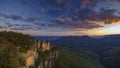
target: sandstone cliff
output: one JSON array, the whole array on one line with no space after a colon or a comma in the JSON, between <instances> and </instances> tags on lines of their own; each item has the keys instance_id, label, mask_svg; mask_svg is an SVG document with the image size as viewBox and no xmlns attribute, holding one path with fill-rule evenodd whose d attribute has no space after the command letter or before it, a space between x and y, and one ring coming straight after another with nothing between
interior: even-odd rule
<instances>
[{"instance_id":1,"label":"sandstone cliff","mask_svg":"<svg viewBox=\"0 0 120 68\"><path fill-rule=\"evenodd\" d=\"M46 41L42 41L38 40L39 41L36 41L35 45L29 50L25 53L23 53L23 55L25 58L26 64L25 62L25 67L23 68L52 68L54 65L55 61L57 58L60 52L58 48L56 47L51 46L50 42Z\"/></svg>"}]
</instances>

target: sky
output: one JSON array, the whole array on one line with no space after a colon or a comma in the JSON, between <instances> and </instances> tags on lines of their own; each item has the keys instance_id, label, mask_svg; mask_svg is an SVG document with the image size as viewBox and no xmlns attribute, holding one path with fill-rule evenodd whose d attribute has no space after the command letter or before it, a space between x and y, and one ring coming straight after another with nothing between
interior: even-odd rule
<instances>
[{"instance_id":1,"label":"sky","mask_svg":"<svg viewBox=\"0 0 120 68\"><path fill-rule=\"evenodd\" d=\"M50 36L67 36L71 35L75 36L86 35L101 35L116 34L120 34L120 31L118 30L120 27L120 0L0 0L0 31L5 31L3 30L10 31L20 32L22 33L31 35Z\"/></svg>"}]
</instances>

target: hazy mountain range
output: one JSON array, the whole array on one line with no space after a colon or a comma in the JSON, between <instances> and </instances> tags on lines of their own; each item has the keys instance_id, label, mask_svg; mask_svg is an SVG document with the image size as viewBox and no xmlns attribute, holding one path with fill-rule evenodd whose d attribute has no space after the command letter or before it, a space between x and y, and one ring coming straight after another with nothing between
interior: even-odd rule
<instances>
[{"instance_id":1,"label":"hazy mountain range","mask_svg":"<svg viewBox=\"0 0 120 68\"><path fill-rule=\"evenodd\" d=\"M77 45L84 46L94 46L92 45L99 46L104 46L102 45L106 46L110 45L108 46L114 46L112 45L116 46L119 46L120 44L119 39L120 41L120 35L108 35L101 37L102 38L98 37L100 38L96 37L82 36L65 36L53 41L54 43L53 44L60 46L68 45L71 46L79 46Z\"/></svg>"},{"instance_id":2,"label":"hazy mountain range","mask_svg":"<svg viewBox=\"0 0 120 68\"><path fill-rule=\"evenodd\" d=\"M76 47L81 46L120 46L120 35L108 35L104 36L34 36L36 40L37 39L44 40L48 40L52 42L53 45L54 43L54 45L62 47L63 46L75 47L78 46Z\"/></svg>"},{"instance_id":3,"label":"hazy mountain range","mask_svg":"<svg viewBox=\"0 0 120 68\"><path fill-rule=\"evenodd\" d=\"M64 50L68 52L64 55L62 55L58 62L58 67L62 66L62 62L66 62L64 66L62 67L67 66L68 68L72 67L70 68L120 68L120 54L119 56L120 50L120 35L109 35L101 37L97 37L81 36L65 36L60 38L56 40L53 40L52 43L57 46L58 46ZM70 66L72 65L73 67ZM61 64L60 62L61 61Z\"/></svg>"}]
</instances>

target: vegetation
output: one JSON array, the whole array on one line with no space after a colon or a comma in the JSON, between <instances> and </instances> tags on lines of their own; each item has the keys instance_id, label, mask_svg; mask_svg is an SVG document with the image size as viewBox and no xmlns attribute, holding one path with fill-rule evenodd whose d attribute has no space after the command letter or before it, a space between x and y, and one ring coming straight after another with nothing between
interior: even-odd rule
<instances>
[{"instance_id":1,"label":"vegetation","mask_svg":"<svg viewBox=\"0 0 120 68\"><path fill-rule=\"evenodd\" d=\"M34 41L32 37L27 35L24 35L20 33L9 32L3 31L4 32L0 32L0 68L23 68L24 65L25 67L25 59L22 57L21 52L24 52L31 48L31 46L29 46L34 44Z\"/></svg>"},{"instance_id":2,"label":"vegetation","mask_svg":"<svg viewBox=\"0 0 120 68\"><path fill-rule=\"evenodd\" d=\"M25 53L29 50L31 49L35 50L36 45L35 47L34 45L35 45L34 41L35 42L34 38L28 35L24 35L20 33L10 32L2 31L4 32L0 32L0 68L22 68L24 67L26 63L25 64L26 60L25 57L22 55ZM38 68L38 67L42 61L43 64L46 60L50 60L47 58L49 58L50 52L52 52L56 50L56 47L53 47L50 51L48 50L49 51L44 51L44 53L41 49L37 48L36 48L37 50L38 56L36 62L35 60L35 65L30 67L31 68Z\"/></svg>"},{"instance_id":3,"label":"vegetation","mask_svg":"<svg viewBox=\"0 0 120 68\"><path fill-rule=\"evenodd\" d=\"M63 66L60 68L71 68L71 66L70 67L71 63L72 62L74 62L75 63L72 63L75 67L73 67L72 68L116 68L120 68L120 53L119 55L120 51L120 35L107 35L109 36L105 36L98 39L89 37L87 36L65 36L58 39L59 40L52 41L54 45L56 45L60 47L64 50L62 55L59 57L57 61L58 63L56 64L58 68L61 66ZM69 58L64 58L66 56ZM76 67L76 66L78 66L79 65L79 66L79 67ZM71 61L69 60L74 60L72 61ZM74 61L78 61L76 62ZM62 60L63 59L65 60ZM77 65L76 64L78 64L78 65Z\"/></svg>"},{"instance_id":4,"label":"vegetation","mask_svg":"<svg viewBox=\"0 0 120 68\"><path fill-rule=\"evenodd\" d=\"M59 56L55 64L55 67L53 68L104 68L104 67L99 61L94 58L93 59L84 57L77 56L79 55L72 51L68 51L64 50L66 51L62 51L61 55ZM83 54L83 56L84 56L84 55ZM89 55L89 57L90 57L90 56Z\"/></svg>"},{"instance_id":5,"label":"vegetation","mask_svg":"<svg viewBox=\"0 0 120 68\"><path fill-rule=\"evenodd\" d=\"M8 32L4 31L2 32L0 32L0 38L2 38L8 42L20 48L20 51L25 51L31 48L29 47L34 44L34 38L28 35L24 35L20 33L10 32L12 31Z\"/></svg>"},{"instance_id":6,"label":"vegetation","mask_svg":"<svg viewBox=\"0 0 120 68\"><path fill-rule=\"evenodd\" d=\"M58 59L57 60L55 66L55 68L120 68L120 53L119 55L120 51L120 47L112 47L114 46L110 47L112 46L104 47L99 47L95 46L97 47L92 48L94 47L89 48L91 47L74 48L76 49L72 48L70 48L70 49L66 47L66 48L64 47L62 52Z\"/></svg>"},{"instance_id":7,"label":"vegetation","mask_svg":"<svg viewBox=\"0 0 120 68\"><path fill-rule=\"evenodd\" d=\"M40 49L38 52L38 57L33 68L38 68L41 62L46 62L44 61L48 60L48 58L50 51L48 51L42 52Z\"/></svg>"}]
</instances>

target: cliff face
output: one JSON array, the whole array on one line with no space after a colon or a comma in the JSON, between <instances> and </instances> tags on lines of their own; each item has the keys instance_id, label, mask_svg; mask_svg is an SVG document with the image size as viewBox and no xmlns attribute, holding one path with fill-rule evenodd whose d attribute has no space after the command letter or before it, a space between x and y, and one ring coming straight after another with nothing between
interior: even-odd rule
<instances>
[{"instance_id":1,"label":"cliff face","mask_svg":"<svg viewBox=\"0 0 120 68\"><path fill-rule=\"evenodd\" d=\"M29 68L29 67L34 65L35 63L36 58L37 60L38 55L37 51L32 49L30 50L29 50L25 53L23 53L23 55L25 58L25 68Z\"/></svg>"},{"instance_id":2,"label":"cliff face","mask_svg":"<svg viewBox=\"0 0 120 68\"><path fill-rule=\"evenodd\" d=\"M56 47L51 46L50 42L46 41L34 41L36 40L32 37L28 35L24 35L20 33L10 32L2 31L4 32L0 32L0 68L52 68L52 66L53 66L58 53L59 49L55 48Z\"/></svg>"},{"instance_id":3,"label":"cliff face","mask_svg":"<svg viewBox=\"0 0 120 68\"><path fill-rule=\"evenodd\" d=\"M37 44L38 49L41 49L42 51L46 51L51 49L51 45L50 42L46 41L42 41L41 43L38 39Z\"/></svg>"},{"instance_id":4,"label":"cliff face","mask_svg":"<svg viewBox=\"0 0 120 68\"><path fill-rule=\"evenodd\" d=\"M23 57L24 56L26 60L25 59L26 63L25 65L27 65L23 68L52 68L52 66L54 66L55 61L57 58L60 52L58 48L51 46L50 42L46 41L38 41L40 40L36 41L36 43L34 47L26 52L27 53L23 53Z\"/></svg>"}]
</instances>

